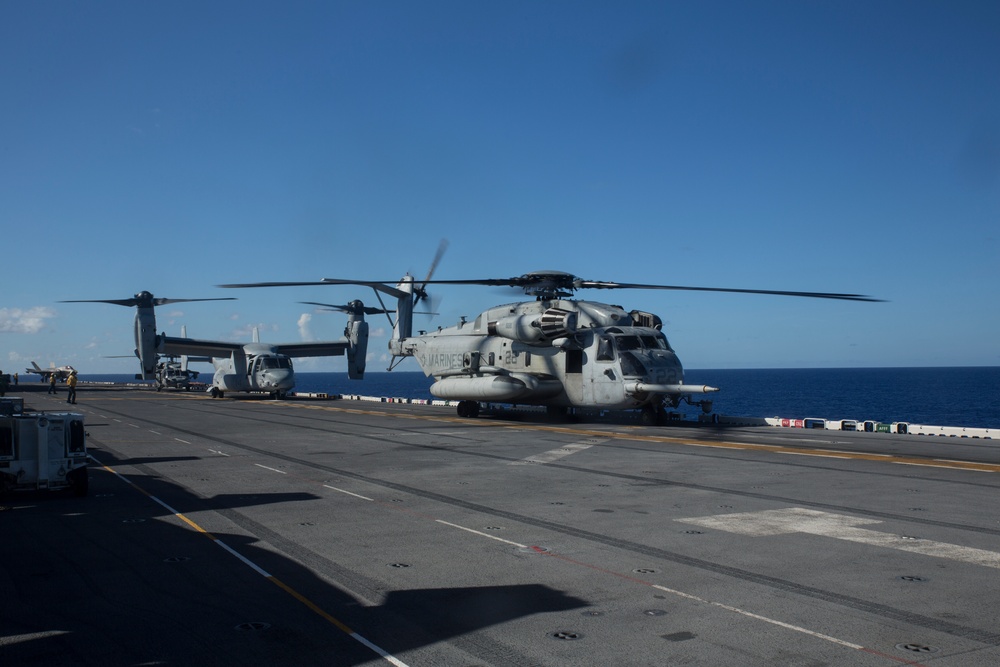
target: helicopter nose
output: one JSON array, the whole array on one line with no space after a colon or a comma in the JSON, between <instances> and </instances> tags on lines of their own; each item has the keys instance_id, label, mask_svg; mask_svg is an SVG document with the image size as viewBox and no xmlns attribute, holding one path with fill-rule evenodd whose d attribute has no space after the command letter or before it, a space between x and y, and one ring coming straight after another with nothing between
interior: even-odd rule
<instances>
[{"instance_id":1,"label":"helicopter nose","mask_svg":"<svg viewBox=\"0 0 1000 667\"><path fill-rule=\"evenodd\" d=\"M673 351L657 352L656 358L649 368L649 377L657 382L669 384L678 383L682 383L684 375L682 365L676 354Z\"/></svg>"}]
</instances>

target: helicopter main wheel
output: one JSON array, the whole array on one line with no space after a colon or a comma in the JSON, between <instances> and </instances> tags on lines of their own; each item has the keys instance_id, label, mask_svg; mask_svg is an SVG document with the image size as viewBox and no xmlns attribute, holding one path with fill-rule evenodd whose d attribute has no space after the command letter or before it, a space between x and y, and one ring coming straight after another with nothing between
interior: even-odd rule
<instances>
[{"instance_id":1,"label":"helicopter main wheel","mask_svg":"<svg viewBox=\"0 0 1000 667\"><path fill-rule=\"evenodd\" d=\"M479 402L468 400L459 401L457 408L457 415L464 418L473 418L478 417L480 410Z\"/></svg>"},{"instance_id":2,"label":"helicopter main wheel","mask_svg":"<svg viewBox=\"0 0 1000 667\"><path fill-rule=\"evenodd\" d=\"M642 408L641 415L641 423L645 426L652 426L661 424L666 420L662 406L647 405Z\"/></svg>"},{"instance_id":3,"label":"helicopter main wheel","mask_svg":"<svg viewBox=\"0 0 1000 667\"><path fill-rule=\"evenodd\" d=\"M223 398L224 393L218 389L218 387L213 386L210 391L211 398Z\"/></svg>"}]
</instances>

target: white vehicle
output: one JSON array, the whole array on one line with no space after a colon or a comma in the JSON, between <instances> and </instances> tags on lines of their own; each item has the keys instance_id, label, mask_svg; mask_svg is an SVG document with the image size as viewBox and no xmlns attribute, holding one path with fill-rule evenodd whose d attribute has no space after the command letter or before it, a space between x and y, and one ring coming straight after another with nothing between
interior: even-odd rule
<instances>
[{"instance_id":1,"label":"white vehicle","mask_svg":"<svg viewBox=\"0 0 1000 667\"><path fill-rule=\"evenodd\" d=\"M23 399L0 399L0 492L19 490L71 490L78 496L86 496L89 487L87 450L83 415L76 413L23 413Z\"/></svg>"}]
</instances>

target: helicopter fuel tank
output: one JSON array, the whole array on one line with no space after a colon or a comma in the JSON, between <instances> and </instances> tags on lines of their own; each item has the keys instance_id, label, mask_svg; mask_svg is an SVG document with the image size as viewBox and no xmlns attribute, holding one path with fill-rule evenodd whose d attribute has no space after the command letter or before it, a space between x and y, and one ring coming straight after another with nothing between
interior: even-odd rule
<instances>
[{"instance_id":1,"label":"helicopter fuel tank","mask_svg":"<svg viewBox=\"0 0 1000 667\"><path fill-rule=\"evenodd\" d=\"M470 377L466 376L454 376L442 378L430 386L430 393L438 398L468 400L471 396L476 400L508 401L530 396L537 399L553 396L561 391L562 385L558 380L541 378L528 374L511 374Z\"/></svg>"}]
</instances>

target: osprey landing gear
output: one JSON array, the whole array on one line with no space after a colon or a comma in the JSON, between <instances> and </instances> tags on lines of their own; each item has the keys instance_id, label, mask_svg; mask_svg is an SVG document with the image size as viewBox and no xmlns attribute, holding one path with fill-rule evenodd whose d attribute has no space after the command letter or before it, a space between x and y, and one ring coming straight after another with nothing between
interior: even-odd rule
<instances>
[{"instance_id":1,"label":"osprey landing gear","mask_svg":"<svg viewBox=\"0 0 1000 667\"><path fill-rule=\"evenodd\" d=\"M480 406L477 401L467 400L458 402L457 411L458 416L465 418L474 418L479 416L480 410Z\"/></svg>"}]
</instances>

